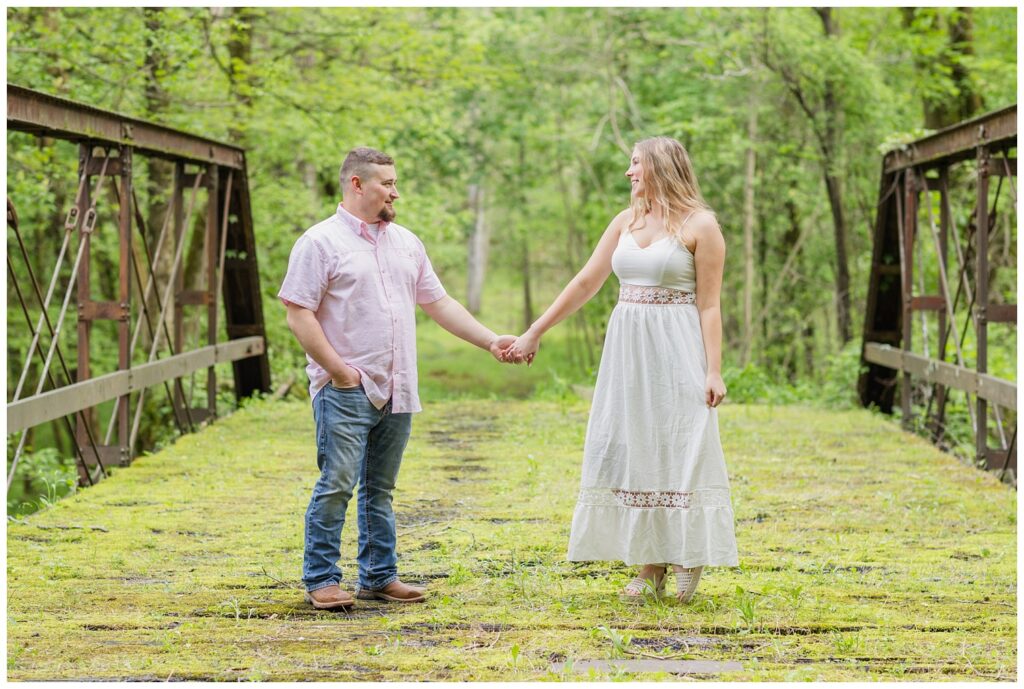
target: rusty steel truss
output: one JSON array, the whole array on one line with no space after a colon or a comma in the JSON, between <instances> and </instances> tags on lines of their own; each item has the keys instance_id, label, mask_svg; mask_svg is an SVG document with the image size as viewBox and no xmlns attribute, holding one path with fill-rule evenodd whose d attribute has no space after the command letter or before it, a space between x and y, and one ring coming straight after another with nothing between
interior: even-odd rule
<instances>
[{"instance_id":1,"label":"rusty steel truss","mask_svg":"<svg viewBox=\"0 0 1024 689\"><path fill-rule=\"evenodd\" d=\"M89 485L106 475L107 466L129 464L138 438L146 389L162 385L173 410L175 423L182 432L217 414L215 363L232 362L235 394L239 398L271 389L244 149L13 85L7 85L7 128L11 130L78 143L78 187L62 228L63 242L45 289L35 275L13 201L8 199L8 273L32 341L7 411L7 434L22 433L8 475L8 489L24 449L28 429L49 422L63 423L74 442L80 484ZM153 247L146 239L146 222L134 187L133 166L142 157L174 166L165 220ZM93 299L90 251L93 238L106 230L118 233L117 297L112 300ZM90 353L94 325L101 321L116 321L118 370L93 377ZM197 289L184 289L183 251L191 228L203 251L202 285ZM186 350L184 339L185 313L196 307L205 321L205 345ZM68 327L69 311L77 317L77 360L69 362L60 348L60 333ZM182 378L206 371L205 401L193 404L193 385L186 391ZM97 420L97 405L116 400L105 431ZM20 279L11 259L23 261L29 280ZM217 342L222 303L227 341ZM58 290L66 259L71 263L66 288ZM34 386L27 384L33 361L41 364ZM144 363L132 363L141 342L146 342ZM160 264L171 264L161 286ZM100 211L107 211L115 219L104 224ZM54 319L50 312L59 304L59 315ZM206 201L196 204L201 190ZM141 241L133 247L133 234Z\"/></svg>"},{"instance_id":2,"label":"rusty steel truss","mask_svg":"<svg viewBox=\"0 0 1024 689\"><path fill-rule=\"evenodd\" d=\"M863 406L875 405L887 414L892 412L897 381L904 426L911 427L916 378L919 396L915 399L925 407L924 420L934 442L943 442L950 389L966 395L978 464L1016 478L1016 383L988 375L988 326L993 323L1016 324L1016 304L994 303L990 300L989 278L990 272L989 240L999 213L1000 197L1016 216L1016 105L958 124L890 152L884 157L863 337L862 363L865 367L857 385ZM919 232L937 261L938 294L915 294L915 245ZM950 181L955 171L973 187L973 210L965 227L958 227L951 203ZM915 312L924 324L923 344L928 341L926 313L936 314L938 343L937 358L913 351L913 326ZM967 334L974 332L974 367L970 366L963 347ZM920 288L925 270L936 266L922 265L916 277ZM994 430L998 447L989 447L989 435ZM950 248L955 254L955 269L949 265ZM993 178L997 180L996 194L992 195Z\"/></svg>"}]
</instances>

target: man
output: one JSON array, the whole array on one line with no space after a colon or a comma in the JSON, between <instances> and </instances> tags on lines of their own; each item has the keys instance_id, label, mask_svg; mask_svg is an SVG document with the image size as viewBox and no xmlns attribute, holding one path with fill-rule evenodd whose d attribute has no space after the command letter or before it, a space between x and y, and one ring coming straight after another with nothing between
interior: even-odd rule
<instances>
[{"instance_id":1,"label":"man","mask_svg":"<svg viewBox=\"0 0 1024 689\"><path fill-rule=\"evenodd\" d=\"M449 332L492 353L500 362L502 350L516 339L510 335L499 337L475 320L464 307L447 295L433 269L420 239L395 222L394 203L399 197L394 159L379 151L361 146L348 153L339 173L343 199L334 215L308 229L295 243L279 296L287 307L287 323L307 354L320 474L306 512L303 575L307 601L319 609L349 608L355 599L340 587L340 540L346 509L356 484L360 483L358 503L358 598L402 602L424 601L425 591L398 580L392 492L410 431L412 414L422 410L418 399L415 340L415 304Z\"/></svg>"}]
</instances>

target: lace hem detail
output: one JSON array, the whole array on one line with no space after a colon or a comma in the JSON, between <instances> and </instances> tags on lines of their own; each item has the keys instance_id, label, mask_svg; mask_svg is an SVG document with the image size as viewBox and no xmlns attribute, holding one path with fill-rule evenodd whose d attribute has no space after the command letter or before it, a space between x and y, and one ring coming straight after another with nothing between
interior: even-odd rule
<instances>
[{"instance_id":1,"label":"lace hem detail","mask_svg":"<svg viewBox=\"0 0 1024 689\"><path fill-rule=\"evenodd\" d=\"M648 304L694 304L696 300L695 293L663 287L640 286L627 284L621 284L620 288L619 301L627 303Z\"/></svg>"},{"instance_id":2,"label":"lace hem detail","mask_svg":"<svg viewBox=\"0 0 1024 689\"><path fill-rule=\"evenodd\" d=\"M700 507L731 507L730 490L726 488L699 489L692 491L639 491L605 488L590 488L579 491L579 504L591 506L609 506L645 509L654 508L686 509Z\"/></svg>"}]
</instances>

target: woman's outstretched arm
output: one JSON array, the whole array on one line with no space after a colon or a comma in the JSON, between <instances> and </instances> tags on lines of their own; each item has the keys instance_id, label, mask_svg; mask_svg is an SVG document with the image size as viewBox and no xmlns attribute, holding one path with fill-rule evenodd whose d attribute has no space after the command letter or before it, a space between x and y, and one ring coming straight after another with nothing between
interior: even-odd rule
<instances>
[{"instance_id":1,"label":"woman's outstretched arm","mask_svg":"<svg viewBox=\"0 0 1024 689\"><path fill-rule=\"evenodd\" d=\"M518 363L525 361L531 361L538 348L541 336L552 327L580 308L599 291L611 272L611 259L620 237L627 224L630 211L626 209L613 218L603 234L587 263L566 286L555 300L521 337L506 350L506 361Z\"/></svg>"}]
</instances>

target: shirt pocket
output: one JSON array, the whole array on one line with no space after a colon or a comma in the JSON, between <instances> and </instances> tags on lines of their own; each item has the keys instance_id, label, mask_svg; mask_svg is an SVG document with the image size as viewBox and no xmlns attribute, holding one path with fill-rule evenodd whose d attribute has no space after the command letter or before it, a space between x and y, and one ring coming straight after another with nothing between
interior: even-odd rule
<instances>
[{"instance_id":1,"label":"shirt pocket","mask_svg":"<svg viewBox=\"0 0 1024 689\"><path fill-rule=\"evenodd\" d=\"M419 254L413 249L397 248L392 251L393 259L392 263L400 279L405 283L415 284L418 278L419 270L420 266L419 261Z\"/></svg>"}]
</instances>

